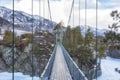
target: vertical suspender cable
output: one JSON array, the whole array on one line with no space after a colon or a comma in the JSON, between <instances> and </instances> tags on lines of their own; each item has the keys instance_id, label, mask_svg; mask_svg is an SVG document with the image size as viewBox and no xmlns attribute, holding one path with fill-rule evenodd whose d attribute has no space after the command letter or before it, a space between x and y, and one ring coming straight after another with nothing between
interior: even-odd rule
<instances>
[{"instance_id":1,"label":"vertical suspender cable","mask_svg":"<svg viewBox=\"0 0 120 80\"><path fill-rule=\"evenodd\" d=\"M80 0L79 1L79 26L81 31L81 25L80 27L81 22L80 24L80 17L81 19L80 14L80 7L81 9L80 2L81 4ZM81 62L81 71L82 69L82 60Z\"/></svg>"},{"instance_id":2,"label":"vertical suspender cable","mask_svg":"<svg viewBox=\"0 0 120 80\"><path fill-rule=\"evenodd\" d=\"M67 25L69 25L70 21L73 8L74 2L74 0L73 0L70 12L70 15L69 16Z\"/></svg>"},{"instance_id":3,"label":"vertical suspender cable","mask_svg":"<svg viewBox=\"0 0 120 80\"><path fill-rule=\"evenodd\" d=\"M79 1L79 27L80 25L80 0Z\"/></svg>"},{"instance_id":4,"label":"vertical suspender cable","mask_svg":"<svg viewBox=\"0 0 120 80\"><path fill-rule=\"evenodd\" d=\"M85 33L86 35L86 31L87 23L87 0L85 0Z\"/></svg>"},{"instance_id":5,"label":"vertical suspender cable","mask_svg":"<svg viewBox=\"0 0 120 80\"><path fill-rule=\"evenodd\" d=\"M12 16L13 20L12 18L13 22L12 25L13 23L13 27L12 38L12 80L14 80L14 0L13 1L13 18Z\"/></svg>"},{"instance_id":6,"label":"vertical suspender cable","mask_svg":"<svg viewBox=\"0 0 120 80\"><path fill-rule=\"evenodd\" d=\"M40 14L41 8L41 0L39 0L39 23L38 21L39 24L40 31L41 29L40 26L41 28L40 23L40 16L41 12ZM39 78L41 73L40 70L40 61L39 63Z\"/></svg>"},{"instance_id":7,"label":"vertical suspender cable","mask_svg":"<svg viewBox=\"0 0 120 80\"><path fill-rule=\"evenodd\" d=\"M50 17L51 22L52 20L51 9L50 5L50 1L48 0L48 5Z\"/></svg>"},{"instance_id":8,"label":"vertical suspender cable","mask_svg":"<svg viewBox=\"0 0 120 80\"><path fill-rule=\"evenodd\" d=\"M39 0L39 19L40 21L40 16L41 12L40 14L41 8L41 0Z\"/></svg>"},{"instance_id":9,"label":"vertical suspender cable","mask_svg":"<svg viewBox=\"0 0 120 80\"><path fill-rule=\"evenodd\" d=\"M43 0L43 17L45 17L45 0Z\"/></svg>"},{"instance_id":10,"label":"vertical suspender cable","mask_svg":"<svg viewBox=\"0 0 120 80\"><path fill-rule=\"evenodd\" d=\"M43 16L45 19L45 0L43 0ZM44 25L44 20L43 18L42 25L43 27Z\"/></svg>"},{"instance_id":11,"label":"vertical suspender cable","mask_svg":"<svg viewBox=\"0 0 120 80\"><path fill-rule=\"evenodd\" d=\"M74 0L73 1L73 27L75 27L74 24Z\"/></svg>"},{"instance_id":12,"label":"vertical suspender cable","mask_svg":"<svg viewBox=\"0 0 120 80\"><path fill-rule=\"evenodd\" d=\"M74 0L73 1L73 27L75 27L74 24ZM74 64L72 65L73 67L72 66L73 69L73 80L74 78ZM74 43L74 40L73 41Z\"/></svg>"},{"instance_id":13,"label":"vertical suspender cable","mask_svg":"<svg viewBox=\"0 0 120 80\"><path fill-rule=\"evenodd\" d=\"M87 25L86 27L87 23L87 0L85 0L85 31L84 29L85 33L84 33L86 38L86 36L86 31L87 27L86 29ZM86 50L86 39L85 37L84 47L85 47ZM85 51L85 50L84 49L84 51Z\"/></svg>"},{"instance_id":14,"label":"vertical suspender cable","mask_svg":"<svg viewBox=\"0 0 120 80\"><path fill-rule=\"evenodd\" d=\"M32 41L31 39L32 45L32 51L31 55L32 61L32 80L33 80L33 0L32 0L31 4L32 12Z\"/></svg>"},{"instance_id":15,"label":"vertical suspender cable","mask_svg":"<svg viewBox=\"0 0 120 80\"><path fill-rule=\"evenodd\" d=\"M41 0L39 0L39 27L41 31L40 20L40 16L41 12L40 14L41 8Z\"/></svg>"},{"instance_id":16,"label":"vertical suspender cable","mask_svg":"<svg viewBox=\"0 0 120 80\"><path fill-rule=\"evenodd\" d=\"M97 68L98 64L97 66L98 53L97 54L98 50L98 41L97 36L98 34L97 33L98 21L98 10L97 12L98 8L98 4L97 0L96 1L96 80L97 80Z\"/></svg>"}]
</instances>

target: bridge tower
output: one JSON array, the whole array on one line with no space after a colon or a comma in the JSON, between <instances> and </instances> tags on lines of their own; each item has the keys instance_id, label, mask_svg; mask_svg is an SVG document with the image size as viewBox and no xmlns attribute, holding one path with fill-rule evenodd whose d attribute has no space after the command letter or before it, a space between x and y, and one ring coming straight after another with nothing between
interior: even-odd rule
<instances>
[{"instance_id":1,"label":"bridge tower","mask_svg":"<svg viewBox=\"0 0 120 80\"><path fill-rule=\"evenodd\" d=\"M61 22L57 24L54 29L54 32L56 36L56 44L60 43L61 44L62 44L63 34L63 23Z\"/></svg>"}]
</instances>

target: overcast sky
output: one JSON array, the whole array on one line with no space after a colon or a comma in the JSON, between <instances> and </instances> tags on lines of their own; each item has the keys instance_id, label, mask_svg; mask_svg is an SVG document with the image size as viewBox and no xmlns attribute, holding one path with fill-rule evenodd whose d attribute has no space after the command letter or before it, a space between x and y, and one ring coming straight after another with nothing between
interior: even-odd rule
<instances>
[{"instance_id":1,"label":"overcast sky","mask_svg":"<svg viewBox=\"0 0 120 80\"><path fill-rule=\"evenodd\" d=\"M112 22L112 18L110 16L111 11L114 10L119 10L120 12L120 0L98 0L98 27L101 28L107 28L109 24L113 23ZM52 17L53 21L58 22L63 21L66 27L68 20L69 16L72 2L72 0L50 0L50 2ZM87 25L89 25L95 27L96 23L96 10L95 12L96 4L96 0L86 0L87 2ZM32 0L19 0L15 0L15 10L18 10L23 11L27 13L31 14L31 4ZM49 16L47 0L40 0L40 16L47 18L51 18ZM80 13L80 23L81 25L85 25L85 0L80 0L80 8L81 6ZM75 6L74 10L75 14L74 16L75 16L74 18L75 22L75 26L78 25L79 25L79 0L74 0L75 2ZM12 0L0 0L0 6L4 6L8 8L11 8L12 10ZM33 6L34 4L34 11L33 9L34 15L39 15L39 0L33 0L34 1ZM71 18L70 25L73 26L73 22L72 22L73 20L71 15ZM46 8L43 8L44 7Z\"/></svg>"}]
</instances>

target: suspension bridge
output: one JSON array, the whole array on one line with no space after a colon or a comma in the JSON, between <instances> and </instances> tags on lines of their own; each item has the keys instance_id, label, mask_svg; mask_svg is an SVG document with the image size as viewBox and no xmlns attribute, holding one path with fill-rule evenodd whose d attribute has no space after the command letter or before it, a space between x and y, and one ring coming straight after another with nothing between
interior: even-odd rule
<instances>
[{"instance_id":1,"label":"suspension bridge","mask_svg":"<svg viewBox=\"0 0 120 80\"><path fill-rule=\"evenodd\" d=\"M83 73L78 67L76 64L69 55L69 54L65 49L62 44L63 34L63 32L62 27L63 29L62 23L59 23L59 24L55 26L54 31L54 32L56 35L56 45L52 54L46 67L41 76L41 80L87 80L87 79Z\"/></svg>"},{"instance_id":2,"label":"suspension bridge","mask_svg":"<svg viewBox=\"0 0 120 80\"><path fill-rule=\"evenodd\" d=\"M41 75L41 80L88 80L84 73L81 71L77 65L70 56L68 52L66 50L62 44L62 39L63 35L62 30L62 25L54 27L57 29L55 29L56 37L56 45L52 54L45 69ZM68 20L68 25L70 22L70 20L73 13L73 27L74 25L74 2L75 4L74 0L72 2L70 13ZM86 11L87 7L87 0L85 0L85 28L86 26L87 22L86 18L87 18L86 14L87 15ZM96 36L97 34L97 7L98 3L97 5L97 0L96 1ZM48 1L48 5L49 9L50 19L52 20L50 5L50 4L49 0ZM80 24L80 0L79 1L79 26ZM97 44L97 36L96 38L96 46ZM96 49L97 51L97 46ZM86 30L85 31L86 33Z\"/></svg>"},{"instance_id":3,"label":"suspension bridge","mask_svg":"<svg viewBox=\"0 0 120 80\"><path fill-rule=\"evenodd\" d=\"M60 30L61 29L56 29L56 44L53 52L43 72L41 75L40 79L43 80L88 80L85 75L79 68L77 65L70 56L68 52L66 50L62 44L62 36L63 36ZM68 25L70 23L71 15L73 11L73 25L74 23L74 0L73 0L70 13L68 21ZM13 37L13 43L12 41L13 47L12 46L13 50L13 66L12 70L13 74L13 80L14 80L14 35ZM48 1L49 13L51 21L52 21L52 17L50 8L50 4L49 0ZM97 34L97 16L96 18L96 36ZM86 24L86 9L85 11L85 26ZM14 0L13 1L13 16L14 14ZM32 1L32 16L33 14L33 0ZM79 25L80 23L80 10L79 12ZM14 23L13 25L13 36L14 34ZM87 7L86 4L86 0L85 1L85 8ZM32 55L32 64L33 62L33 53ZM97 13L97 5L96 6L96 15ZM35 23L32 23L32 29L34 25L33 24ZM14 22L14 16L13 18L13 24ZM32 30L32 35L33 33L33 28ZM80 4L80 0L79 1L79 6ZM96 5L97 3L97 1L98 0L96 0ZM44 13L45 15L45 11L43 11ZM32 48L33 50L33 45ZM33 73L33 68L32 71ZM42 7L44 8L46 7ZM42 9L44 10L46 9ZM33 78L31 79L33 80ZM80 6L79 7L80 9ZM40 12L39 13L40 15ZM97 42L96 43L97 45ZM33 74L32 75L33 77Z\"/></svg>"},{"instance_id":4,"label":"suspension bridge","mask_svg":"<svg viewBox=\"0 0 120 80\"><path fill-rule=\"evenodd\" d=\"M68 53L62 45L63 44L57 44L49 61L42 75L41 76L41 80L88 80L83 73L78 67L76 64L69 55Z\"/></svg>"}]
</instances>

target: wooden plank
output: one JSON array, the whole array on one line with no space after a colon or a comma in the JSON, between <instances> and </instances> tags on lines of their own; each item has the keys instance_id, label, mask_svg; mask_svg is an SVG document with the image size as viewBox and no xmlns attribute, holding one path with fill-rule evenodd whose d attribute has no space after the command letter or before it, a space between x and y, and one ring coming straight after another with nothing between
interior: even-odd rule
<instances>
[{"instance_id":1,"label":"wooden plank","mask_svg":"<svg viewBox=\"0 0 120 80\"><path fill-rule=\"evenodd\" d=\"M57 48L54 62L51 75L50 78L50 80L72 80L69 70L67 66L67 64L63 55L62 50L59 44L57 47Z\"/></svg>"}]
</instances>

